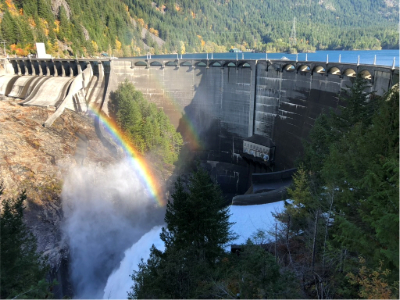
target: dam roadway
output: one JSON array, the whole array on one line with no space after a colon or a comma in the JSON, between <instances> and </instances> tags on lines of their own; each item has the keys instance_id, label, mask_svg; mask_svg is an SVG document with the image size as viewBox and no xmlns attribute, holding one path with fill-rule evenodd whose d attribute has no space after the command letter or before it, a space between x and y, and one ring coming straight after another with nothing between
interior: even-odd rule
<instances>
[{"instance_id":1,"label":"dam roadway","mask_svg":"<svg viewBox=\"0 0 400 300\"><path fill-rule=\"evenodd\" d=\"M134 84L135 88L143 93L146 99L164 110L186 142L191 143L195 139L199 140L202 147L196 150L201 159L208 162L217 180L239 193L243 193L247 189L247 175L242 175L246 180L240 178L240 174L248 174L248 165L242 162L243 140L254 135L270 138L276 146L275 161L275 171L293 168L295 159L302 153L302 140L306 138L316 119L321 113L330 109L338 109L342 104L338 97L342 90L350 87L357 73L370 83L369 89L382 96L390 87L399 82L399 69L386 66L287 60L160 59L127 58L95 60L85 59L72 60L64 59L40 60L17 58L10 58L8 62L3 62L4 75L0 77L0 94L15 97L19 90L27 100L25 104L33 103L44 106L54 106L57 112L52 121L66 108L85 112L91 103L101 108L104 113L108 114L110 96L125 79ZM35 95L27 95L24 82L32 84L41 80L17 80L26 76L47 77L41 87L47 87L45 92L29 88ZM262 165L254 164L251 172L263 171ZM71 76L72 82L67 79L57 79ZM57 96L47 97L53 91ZM15 82L21 86L13 89ZM60 87L55 88L60 80Z\"/></svg>"}]
</instances>

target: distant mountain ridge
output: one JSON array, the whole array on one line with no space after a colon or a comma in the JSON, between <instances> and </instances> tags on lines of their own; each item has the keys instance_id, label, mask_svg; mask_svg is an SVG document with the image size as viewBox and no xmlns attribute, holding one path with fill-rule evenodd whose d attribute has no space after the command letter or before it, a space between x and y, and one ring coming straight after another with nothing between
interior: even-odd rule
<instances>
[{"instance_id":1,"label":"distant mountain ridge","mask_svg":"<svg viewBox=\"0 0 400 300\"><path fill-rule=\"evenodd\" d=\"M383 49L398 48L399 43L398 24L399 3L394 0L287 0L283 1L267 0L178 0L35 0L0 0L0 39L6 40L10 54L25 55L34 51L33 46L35 41L46 42L46 47L53 56L94 56L103 53L114 56L133 56L147 53L224 52L233 47L248 50L275 52L287 51L296 52L330 49Z\"/></svg>"}]
</instances>

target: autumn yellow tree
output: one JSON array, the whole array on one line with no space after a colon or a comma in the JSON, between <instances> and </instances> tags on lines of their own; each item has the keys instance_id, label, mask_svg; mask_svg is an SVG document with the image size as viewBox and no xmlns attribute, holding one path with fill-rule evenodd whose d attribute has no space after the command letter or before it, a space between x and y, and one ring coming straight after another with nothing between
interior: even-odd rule
<instances>
[{"instance_id":1,"label":"autumn yellow tree","mask_svg":"<svg viewBox=\"0 0 400 300\"><path fill-rule=\"evenodd\" d=\"M368 269L366 265L366 261L363 257L359 257L359 260L361 267L359 270L358 274L348 273L347 277L352 285L360 285L361 287L359 293L360 298L373 299L392 299L390 298L398 299L392 293L391 288L387 282L387 279L386 279L390 272L388 269L383 270L382 267L383 263L381 262L379 267L375 270Z\"/></svg>"}]
</instances>

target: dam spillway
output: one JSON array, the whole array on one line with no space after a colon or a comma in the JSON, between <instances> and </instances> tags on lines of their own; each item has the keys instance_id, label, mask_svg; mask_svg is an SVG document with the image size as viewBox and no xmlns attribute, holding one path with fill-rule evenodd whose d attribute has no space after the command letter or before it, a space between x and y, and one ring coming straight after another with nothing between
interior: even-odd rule
<instances>
[{"instance_id":1,"label":"dam spillway","mask_svg":"<svg viewBox=\"0 0 400 300\"><path fill-rule=\"evenodd\" d=\"M210 164L218 181L239 193L243 193L247 187L247 182L239 175L248 173L248 166L240 162L240 156L243 152L243 140L254 135L270 138L276 146L275 161L275 171L293 168L295 159L302 153L302 140L307 138L309 132L319 114L330 109L336 109L342 105L338 96L342 90L350 87L357 73L370 82L369 90L381 95L399 80L399 69L384 66L281 60L154 59L129 58L96 60L84 59L68 60L64 59L34 60L10 58L3 70L10 70L0 78L1 90L4 96L24 95L27 104L36 96L36 100L32 102L43 106L55 106L56 111L51 121L61 114L65 108L86 112L89 103L93 103L108 115L109 111L109 100L120 84L126 80L134 84L135 88L143 93L146 99L164 110L177 130L182 133L184 140L190 143L190 139L198 139L203 147L197 150L198 157ZM58 81L62 82L58 88L57 97L46 99L46 94L51 93ZM40 91L41 87L24 86L24 82L28 83L40 82L48 91ZM41 79L18 80L29 76L34 76ZM254 165L253 171L257 171L257 165ZM26 94L29 89L32 95Z\"/></svg>"}]
</instances>

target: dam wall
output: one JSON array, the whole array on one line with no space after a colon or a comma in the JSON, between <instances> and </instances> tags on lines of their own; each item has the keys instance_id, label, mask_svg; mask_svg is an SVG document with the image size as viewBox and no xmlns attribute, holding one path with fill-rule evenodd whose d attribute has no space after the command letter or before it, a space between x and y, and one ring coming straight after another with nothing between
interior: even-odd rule
<instances>
[{"instance_id":1,"label":"dam wall","mask_svg":"<svg viewBox=\"0 0 400 300\"><path fill-rule=\"evenodd\" d=\"M255 61L251 62L252 67L242 68L234 68L221 66L207 67L205 62L200 61L172 62L157 61L144 65L139 61L135 62L124 60L115 60L111 62L109 82L103 110L107 113L111 113L113 93L118 87L118 85L126 80L134 84L135 88L143 93L147 100L162 108L169 117L176 129L180 131L186 141L194 145L198 141L202 147L193 150L207 151L207 159L230 161L233 149L242 148L242 139L252 135L252 128L248 125L253 123L253 103L255 88L254 72L255 68Z\"/></svg>"},{"instance_id":2,"label":"dam wall","mask_svg":"<svg viewBox=\"0 0 400 300\"><path fill-rule=\"evenodd\" d=\"M137 58L107 59L39 59L11 58L2 64L6 75L0 75L0 96L14 97L27 104L56 108L56 113L44 124L49 127L65 108L85 112L90 106L112 116L114 94L120 84L125 81L131 82L148 101L163 109L177 130L183 136L186 147L208 166L211 174L232 193L244 193L249 186L250 174L294 168L296 158L302 154L302 140L306 139L317 117L330 109L336 110L346 104L339 101L340 94L351 86L358 73L369 82L368 90L382 96L390 87L399 82L399 69L385 66L281 60L268 60L174 59L149 59ZM244 140L255 135L271 139L275 147L274 164L269 165L242 159Z\"/></svg>"},{"instance_id":3,"label":"dam wall","mask_svg":"<svg viewBox=\"0 0 400 300\"><path fill-rule=\"evenodd\" d=\"M387 67L334 63L323 64L320 62L268 61L259 61L257 65L254 133L270 137L276 145L275 157L277 165L280 169L293 167L295 161L302 153L302 141L307 138L316 118L323 112L327 112L331 109L336 110L345 104L340 101L339 95L350 88L358 73L369 82L368 92L374 91L378 95L383 95L394 83L399 82L399 71Z\"/></svg>"},{"instance_id":4,"label":"dam wall","mask_svg":"<svg viewBox=\"0 0 400 300\"><path fill-rule=\"evenodd\" d=\"M339 100L340 93L350 87L358 73L369 82L369 90L381 96L394 84L399 81L399 70L384 66L313 62L301 62L282 60L202 60L121 59L111 61L109 81L103 111L110 114L110 99L120 83L126 80L134 84L135 88L143 93L147 100L162 108L170 118L177 130L181 132L186 142L193 143L193 138L198 138L202 147L198 151L201 157L207 160L238 164L238 158L243 150L243 140L256 134L271 138L276 145L275 160L276 169L280 170L292 168L296 159L302 152L302 140L306 139L315 119L323 112L346 105Z\"/></svg>"}]
</instances>

